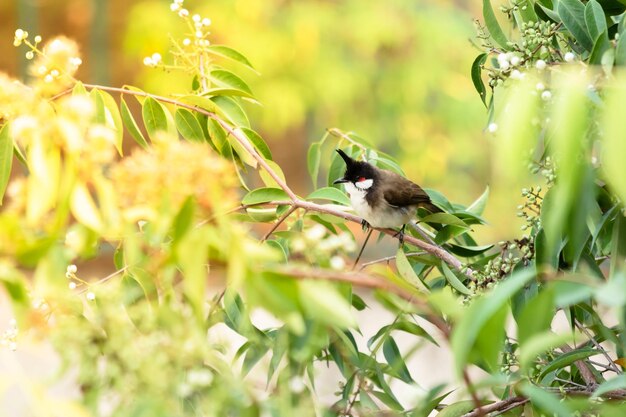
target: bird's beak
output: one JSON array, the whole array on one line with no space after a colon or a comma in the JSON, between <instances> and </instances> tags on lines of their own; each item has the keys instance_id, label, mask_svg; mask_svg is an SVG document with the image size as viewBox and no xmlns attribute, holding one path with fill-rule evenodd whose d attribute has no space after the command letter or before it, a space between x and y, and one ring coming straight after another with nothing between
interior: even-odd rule
<instances>
[{"instance_id":1,"label":"bird's beak","mask_svg":"<svg viewBox=\"0 0 626 417\"><path fill-rule=\"evenodd\" d=\"M340 179L336 179L333 183L333 184L337 184L346 183L348 182L348 180L344 178L338 178Z\"/></svg>"}]
</instances>

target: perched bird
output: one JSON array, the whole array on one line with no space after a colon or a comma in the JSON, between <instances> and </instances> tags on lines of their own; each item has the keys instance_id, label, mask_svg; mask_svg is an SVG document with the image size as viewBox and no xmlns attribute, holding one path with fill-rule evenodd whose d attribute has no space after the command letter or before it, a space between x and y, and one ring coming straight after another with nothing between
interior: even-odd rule
<instances>
[{"instance_id":1,"label":"perched bird","mask_svg":"<svg viewBox=\"0 0 626 417\"><path fill-rule=\"evenodd\" d=\"M362 224L364 228L371 226L381 228L393 228L400 227L399 236L402 243L406 224L415 218L417 208L421 206L432 213L443 212L440 208L433 204L427 193L419 186L407 179L389 170L378 168L367 162L353 159L340 149L336 150L345 162L346 168L344 176L334 181L334 185L342 183L350 197L351 204L357 214L363 219Z\"/></svg>"}]
</instances>

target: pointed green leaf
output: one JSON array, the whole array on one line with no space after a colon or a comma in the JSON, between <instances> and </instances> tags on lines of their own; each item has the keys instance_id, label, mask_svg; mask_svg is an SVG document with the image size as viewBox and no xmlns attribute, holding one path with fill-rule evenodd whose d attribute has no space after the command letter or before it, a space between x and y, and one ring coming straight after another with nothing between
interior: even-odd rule
<instances>
[{"instance_id":1,"label":"pointed green leaf","mask_svg":"<svg viewBox=\"0 0 626 417\"><path fill-rule=\"evenodd\" d=\"M626 32L621 32L619 39L618 38L617 45L615 51L615 64L619 66L626 66Z\"/></svg>"},{"instance_id":2,"label":"pointed green leaf","mask_svg":"<svg viewBox=\"0 0 626 417\"><path fill-rule=\"evenodd\" d=\"M249 140L252 144L263 157L271 162L273 160L271 151L267 144L259 134L253 130L248 128L242 127L240 129Z\"/></svg>"},{"instance_id":3,"label":"pointed green leaf","mask_svg":"<svg viewBox=\"0 0 626 417\"><path fill-rule=\"evenodd\" d=\"M594 349L583 349L579 350L573 350L569 352L563 354L559 356L542 369L540 375L540 379L549 373L556 370L561 369L565 367L570 365L579 360L585 359L591 356L597 355L601 353L601 351Z\"/></svg>"},{"instance_id":4,"label":"pointed green leaf","mask_svg":"<svg viewBox=\"0 0 626 417\"><path fill-rule=\"evenodd\" d=\"M175 115L175 122L178 130L183 137L184 138L189 141L193 141L204 142L204 133L200 124L192 112L183 108L177 108Z\"/></svg>"},{"instance_id":5,"label":"pointed green leaf","mask_svg":"<svg viewBox=\"0 0 626 417\"><path fill-rule=\"evenodd\" d=\"M0 205L2 205L4 194L11 174L13 157L13 140L8 132L10 128L8 123L5 123L0 130Z\"/></svg>"},{"instance_id":6,"label":"pointed green leaf","mask_svg":"<svg viewBox=\"0 0 626 417\"><path fill-rule=\"evenodd\" d=\"M345 205L350 205L350 199L344 193L339 190L335 188L329 187L325 187L317 190L310 194L307 198L307 200L320 199L328 200L336 202Z\"/></svg>"},{"instance_id":7,"label":"pointed green leaf","mask_svg":"<svg viewBox=\"0 0 626 417\"><path fill-rule=\"evenodd\" d=\"M123 124L119 109L115 100L109 93L98 89L96 93L102 97L105 114L105 124L115 131L116 140L115 141L115 145L120 155L122 155L123 133Z\"/></svg>"},{"instance_id":8,"label":"pointed green leaf","mask_svg":"<svg viewBox=\"0 0 626 417\"><path fill-rule=\"evenodd\" d=\"M483 214L490 192L489 186L487 186L481 196L477 199L471 204L467 207L466 211L475 214L479 216Z\"/></svg>"},{"instance_id":9,"label":"pointed green leaf","mask_svg":"<svg viewBox=\"0 0 626 417\"><path fill-rule=\"evenodd\" d=\"M317 188L317 180L319 172L319 168L321 160L321 152L320 143L315 142L311 145L307 153L307 163L308 171L312 181L314 188Z\"/></svg>"},{"instance_id":10,"label":"pointed green leaf","mask_svg":"<svg viewBox=\"0 0 626 417\"><path fill-rule=\"evenodd\" d=\"M557 11L564 25L569 31L580 45L588 51L591 51L593 47L593 41L588 32L587 31L587 25L585 21L585 7L580 0L559 0L557 8Z\"/></svg>"},{"instance_id":11,"label":"pointed green leaf","mask_svg":"<svg viewBox=\"0 0 626 417\"><path fill-rule=\"evenodd\" d=\"M595 0L589 0L585 7L584 14L587 30L593 41L597 40L602 33L607 31L606 17L602 8L600 4Z\"/></svg>"},{"instance_id":12,"label":"pointed green leaf","mask_svg":"<svg viewBox=\"0 0 626 417\"><path fill-rule=\"evenodd\" d=\"M448 283L457 291L462 294L467 295L471 295L472 293L458 278L452 270L448 266L445 262L441 262L441 268Z\"/></svg>"},{"instance_id":13,"label":"pointed green leaf","mask_svg":"<svg viewBox=\"0 0 626 417\"><path fill-rule=\"evenodd\" d=\"M477 339L482 330L491 318L498 314L504 306L508 303L509 299L529 281L536 276L534 268L528 268L513 273L507 280L500 282L496 288L489 294L473 302L455 327L451 339L451 344L456 363L456 370L460 374L464 368L468 360L470 352L477 341Z\"/></svg>"},{"instance_id":14,"label":"pointed green leaf","mask_svg":"<svg viewBox=\"0 0 626 417\"><path fill-rule=\"evenodd\" d=\"M123 98L121 98L120 103L121 117L123 122L131 136L141 147L145 149L148 147L148 143L139 129L138 125L134 119L130 110L127 104Z\"/></svg>"},{"instance_id":15,"label":"pointed green leaf","mask_svg":"<svg viewBox=\"0 0 626 417\"><path fill-rule=\"evenodd\" d=\"M277 188L259 188L254 190L253 190L243 197L242 204L249 205L257 204L262 203L279 200L288 200L289 198L285 191L281 189Z\"/></svg>"},{"instance_id":16,"label":"pointed green leaf","mask_svg":"<svg viewBox=\"0 0 626 417\"><path fill-rule=\"evenodd\" d=\"M210 72L209 79L218 87L234 90L240 91L244 96L248 97L253 98L253 95L252 91L245 81L233 73L229 71L222 69L216 69ZM206 92L208 93L203 95L209 95L211 92Z\"/></svg>"},{"instance_id":17,"label":"pointed green leaf","mask_svg":"<svg viewBox=\"0 0 626 417\"><path fill-rule=\"evenodd\" d=\"M396 266L400 275L403 279L414 287L424 292L429 292L429 289L425 285L419 278L413 269L401 247L400 247L396 254Z\"/></svg>"},{"instance_id":18,"label":"pointed green leaf","mask_svg":"<svg viewBox=\"0 0 626 417\"><path fill-rule=\"evenodd\" d=\"M471 76L474 86L480 97L485 106L487 106L486 99L486 95L487 91L483 82L481 74L482 70L481 67L485 62L487 58L487 53L482 53L477 56L472 65L471 70Z\"/></svg>"},{"instance_id":19,"label":"pointed green leaf","mask_svg":"<svg viewBox=\"0 0 626 417\"><path fill-rule=\"evenodd\" d=\"M229 47L222 45L212 45L207 48L209 52L215 55L222 57L227 58L240 63L253 70L257 72L249 61L244 55L237 51Z\"/></svg>"},{"instance_id":20,"label":"pointed green leaf","mask_svg":"<svg viewBox=\"0 0 626 417\"><path fill-rule=\"evenodd\" d=\"M412 384L413 380L407 368L402 355L395 341L392 336L387 336L383 344L383 354L387 362L390 366L397 374L399 378L404 382Z\"/></svg>"},{"instance_id":21,"label":"pointed green leaf","mask_svg":"<svg viewBox=\"0 0 626 417\"><path fill-rule=\"evenodd\" d=\"M496 42L501 47L506 50L509 50L508 41L497 20L492 7L490 0L483 0L483 17L484 17L486 26L491 36Z\"/></svg>"},{"instance_id":22,"label":"pointed green leaf","mask_svg":"<svg viewBox=\"0 0 626 417\"><path fill-rule=\"evenodd\" d=\"M230 97L221 96L217 96L210 99L217 106L216 113L223 115L229 121L237 127L250 127L249 119L244 111L237 101Z\"/></svg>"},{"instance_id":23,"label":"pointed green leaf","mask_svg":"<svg viewBox=\"0 0 626 417\"><path fill-rule=\"evenodd\" d=\"M588 63L594 65L601 65L603 56L605 52L611 48L611 43L609 39L606 31L603 31L597 38L595 42L589 58Z\"/></svg>"},{"instance_id":24,"label":"pointed green leaf","mask_svg":"<svg viewBox=\"0 0 626 417\"><path fill-rule=\"evenodd\" d=\"M149 136L153 141L158 132L164 132L168 130L168 126L164 108L161 104L151 97L147 97L144 102L142 109L142 115L145 126Z\"/></svg>"},{"instance_id":25,"label":"pointed green leaf","mask_svg":"<svg viewBox=\"0 0 626 417\"><path fill-rule=\"evenodd\" d=\"M626 389L626 375L622 374L614 378L606 381L599 385L593 394L591 398L597 398L601 397L608 392L620 389Z\"/></svg>"},{"instance_id":26,"label":"pointed green leaf","mask_svg":"<svg viewBox=\"0 0 626 417\"><path fill-rule=\"evenodd\" d=\"M303 280L298 281L299 291L299 299L307 315L323 323L345 329L355 325L355 320L352 315L350 303L341 295L335 286L328 282L312 280Z\"/></svg>"},{"instance_id":27,"label":"pointed green leaf","mask_svg":"<svg viewBox=\"0 0 626 417\"><path fill-rule=\"evenodd\" d=\"M430 214L420 219L423 223L434 223L443 224L467 228L468 226L467 224L457 217L451 214L445 213L433 213L435 214Z\"/></svg>"}]
</instances>

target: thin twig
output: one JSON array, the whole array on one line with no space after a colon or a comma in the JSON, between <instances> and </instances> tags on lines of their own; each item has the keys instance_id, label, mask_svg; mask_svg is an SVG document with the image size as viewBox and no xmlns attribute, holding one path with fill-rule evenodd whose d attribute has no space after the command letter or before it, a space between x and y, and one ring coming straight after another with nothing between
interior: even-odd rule
<instances>
[{"instance_id":1,"label":"thin twig","mask_svg":"<svg viewBox=\"0 0 626 417\"><path fill-rule=\"evenodd\" d=\"M500 401L490 404L482 406L481 407L461 416L464 417L478 417L487 413L499 412L520 406L524 404L530 400L522 396L516 396Z\"/></svg>"},{"instance_id":2,"label":"thin twig","mask_svg":"<svg viewBox=\"0 0 626 417\"><path fill-rule=\"evenodd\" d=\"M370 228L364 242L352 267L352 269L353 271L356 267L361 257L373 231L374 230Z\"/></svg>"},{"instance_id":3,"label":"thin twig","mask_svg":"<svg viewBox=\"0 0 626 417\"><path fill-rule=\"evenodd\" d=\"M574 319L574 323L576 327L584 333L589 339L594 346L601 352L603 356L607 359L609 368L613 371L618 374L622 374L622 370L618 369L616 365L612 359L607 352L605 348L600 345L595 339L594 335L592 335L586 327L581 324L578 320Z\"/></svg>"},{"instance_id":4,"label":"thin twig","mask_svg":"<svg viewBox=\"0 0 626 417\"><path fill-rule=\"evenodd\" d=\"M286 219L288 217L297 209L297 206L293 205L276 221L276 222L270 230L262 237L261 241L264 241L268 239L272 234Z\"/></svg>"},{"instance_id":5,"label":"thin twig","mask_svg":"<svg viewBox=\"0 0 626 417\"><path fill-rule=\"evenodd\" d=\"M307 210L328 214L361 224L362 219L354 215L339 210L300 199L286 183L269 165L240 130L234 128L214 113L205 109L170 98L127 89L89 84L84 84L86 88L99 89L106 91L151 98L166 103L189 109L207 116L214 120L239 142L243 147L274 180L280 188L284 190L291 200L290 205ZM441 247L422 241L411 236L404 236L404 242L416 246L428 252L441 259L473 280L473 270L464 267L458 259ZM397 231L390 229L376 229L386 234L397 237ZM57 98L70 93L70 89L54 97Z\"/></svg>"},{"instance_id":6,"label":"thin twig","mask_svg":"<svg viewBox=\"0 0 626 417\"><path fill-rule=\"evenodd\" d=\"M412 222L408 224L423 238L423 239L429 243L434 246L438 246L430 236L428 236L427 232L420 227L417 223Z\"/></svg>"},{"instance_id":7,"label":"thin twig","mask_svg":"<svg viewBox=\"0 0 626 417\"><path fill-rule=\"evenodd\" d=\"M574 365L575 365L579 371L581 376L589 388L595 389L598 385L597 381L593 373L589 368L586 363L582 360L574 361ZM569 345L565 344L559 348L565 353L573 351L573 349Z\"/></svg>"},{"instance_id":8,"label":"thin twig","mask_svg":"<svg viewBox=\"0 0 626 417\"><path fill-rule=\"evenodd\" d=\"M484 407L482 405L480 400L477 395L474 387L469 376L467 369L463 369L463 380L469 392L473 402L474 402L475 408L474 412L476 417L481 417L485 415Z\"/></svg>"},{"instance_id":9,"label":"thin twig","mask_svg":"<svg viewBox=\"0 0 626 417\"><path fill-rule=\"evenodd\" d=\"M361 271L368 266L379 263L388 262L395 259L397 255L392 255L394 256L390 256L378 259L362 264L360 269L358 270ZM405 253L405 256L408 257L417 256L421 256L427 253L428 252L421 251L419 252L411 252Z\"/></svg>"}]
</instances>

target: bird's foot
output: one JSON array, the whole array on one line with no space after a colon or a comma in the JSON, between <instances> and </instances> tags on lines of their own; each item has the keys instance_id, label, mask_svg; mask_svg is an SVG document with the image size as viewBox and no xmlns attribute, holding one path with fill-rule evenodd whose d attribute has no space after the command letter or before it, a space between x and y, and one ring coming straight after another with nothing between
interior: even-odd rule
<instances>
[{"instance_id":1,"label":"bird's foot","mask_svg":"<svg viewBox=\"0 0 626 417\"><path fill-rule=\"evenodd\" d=\"M404 242L405 230L406 225L403 225L398 232L394 235L393 236L397 238L398 238L400 246L401 248Z\"/></svg>"},{"instance_id":2,"label":"bird's foot","mask_svg":"<svg viewBox=\"0 0 626 417\"><path fill-rule=\"evenodd\" d=\"M369 223L364 219L363 218L361 222L362 230L365 231L366 231L371 227Z\"/></svg>"}]
</instances>

